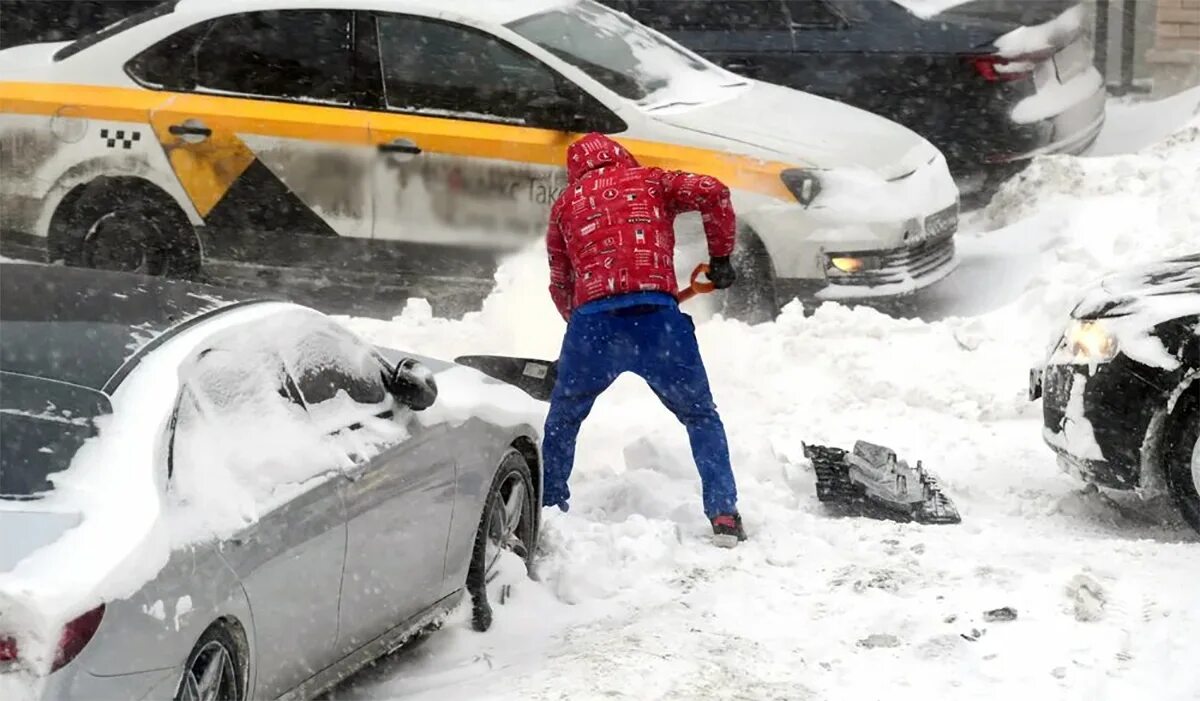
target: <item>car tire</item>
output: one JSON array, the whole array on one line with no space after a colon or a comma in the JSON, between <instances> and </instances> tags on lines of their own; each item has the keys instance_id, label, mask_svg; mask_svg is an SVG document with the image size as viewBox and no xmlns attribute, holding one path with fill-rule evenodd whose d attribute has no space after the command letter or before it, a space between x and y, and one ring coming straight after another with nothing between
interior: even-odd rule
<instances>
[{"instance_id":1,"label":"car tire","mask_svg":"<svg viewBox=\"0 0 1200 701\"><path fill-rule=\"evenodd\" d=\"M742 230L738 236L738 243L732 255L732 261L737 277L735 284L725 291L722 308L723 315L750 324L757 324L772 321L778 316L780 309L774 267L765 246L751 230Z\"/></svg>"},{"instance_id":2,"label":"car tire","mask_svg":"<svg viewBox=\"0 0 1200 701\"><path fill-rule=\"evenodd\" d=\"M1165 464L1167 480L1171 493L1185 520L1196 532L1200 534L1200 443L1200 383L1192 383L1181 396L1173 413L1166 436Z\"/></svg>"},{"instance_id":3,"label":"car tire","mask_svg":"<svg viewBox=\"0 0 1200 701\"><path fill-rule=\"evenodd\" d=\"M174 699L178 701L242 701L247 698L248 676L242 646L234 632L227 623L218 621L205 630L187 658Z\"/></svg>"},{"instance_id":4,"label":"car tire","mask_svg":"<svg viewBox=\"0 0 1200 701\"><path fill-rule=\"evenodd\" d=\"M492 609L486 586L496 576L499 557L506 550L514 552L524 561L527 574L531 565L537 538L537 523L538 495L534 487L530 467L522 454L514 449L506 453L500 463L488 492L475 540L472 558L468 570L466 586L472 600L472 628L481 632L488 630L492 622Z\"/></svg>"},{"instance_id":5,"label":"car tire","mask_svg":"<svg viewBox=\"0 0 1200 701\"><path fill-rule=\"evenodd\" d=\"M201 264L201 250L194 228L186 216L167 195L150 183L126 180L113 183L92 183L73 203L62 234L65 241L63 257L68 265L182 279L192 279L199 275Z\"/></svg>"}]
</instances>

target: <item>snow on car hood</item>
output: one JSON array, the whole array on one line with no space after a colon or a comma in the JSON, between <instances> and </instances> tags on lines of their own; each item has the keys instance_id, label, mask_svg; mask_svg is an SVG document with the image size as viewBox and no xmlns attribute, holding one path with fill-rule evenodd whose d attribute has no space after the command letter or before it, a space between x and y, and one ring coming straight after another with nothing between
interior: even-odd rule
<instances>
[{"instance_id":1,"label":"snow on car hood","mask_svg":"<svg viewBox=\"0 0 1200 701\"><path fill-rule=\"evenodd\" d=\"M823 169L847 167L866 168L888 179L903 176L935 159L939 152L928 141L901 125L871 113L807 93L756 81L750 89L729 100L671 111L666 109L648 111L649 116L667 124L742 144L797 163Z\"/></svg>"},{"instance_id":2,"label":"snow on car hood","mask_svg":"<svg viewBox=\"0 0 1200 701\"><path fill-rule=\"evenodd\" d=\"M1170 369L1178 367L1179 359L1168 353L1162 343L1154 334L1155 327L1172 319L1200 316L1200 253L1135 268L1107 277L1086 292L1071 314L1075 319L1101 319L1106 330L1116 338L1119 347L1124 354L1143 364Z\"/></svg>"},{"instance_id":3,"label":"snow on car hood","mask_svg":"<svg viewBox=\"0 0 1200 701\"><path fill-rule=\"evenodd\" d=\"M1200 314L1200 254L1194 254L1131 269L1105 278L1097 285L1088 291L1072 313L1074 318L1098 318L1122 316L1141 311L1160 311L1174 313L1182 309L1190 309L1192 314Z\"/></svg>"}]
</instances>

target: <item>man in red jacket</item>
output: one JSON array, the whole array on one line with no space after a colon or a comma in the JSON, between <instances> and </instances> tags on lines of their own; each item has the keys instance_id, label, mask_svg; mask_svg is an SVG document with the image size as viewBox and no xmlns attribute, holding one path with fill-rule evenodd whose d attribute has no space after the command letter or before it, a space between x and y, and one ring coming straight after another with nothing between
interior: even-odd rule
<instances>
[{"instance_id":1,"label":"man in red jacket","mask_svg":"<svg viewBox=\"0 0 1200 701\"><path fill-rule=\"evenodd\" d=\"M680 311L674 295L677 285L674 269L674 217L683 212L700 211L711 257L709 278L717 289L728 288L736 279L729 257L734 247L735 219L727 187L713 177L640 166L630 153L610 138L593 132L572 144L567 151L568 185L552 207L547 236L551 296L568 326L559 359L558 375L546 424L543 448L545 465L544 504L566 510L577 434L598 396L623 372L638 374L686 427L702 483L704 509L720 545L731 546L746 538L736 504L737 497L725 431L714 404L690 317Z\"/></svg>"}]
</instances>

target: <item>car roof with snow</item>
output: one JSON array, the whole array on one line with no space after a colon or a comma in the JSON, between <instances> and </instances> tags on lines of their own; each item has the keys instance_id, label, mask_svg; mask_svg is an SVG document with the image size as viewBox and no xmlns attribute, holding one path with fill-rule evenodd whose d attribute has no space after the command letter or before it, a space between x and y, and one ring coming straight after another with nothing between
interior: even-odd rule
<instances>
[{"instance_id":1,"label":"car roof with snow","mask_svg":"<svg viewBox=\"0 0 1200 701\"><path fill-rule=\"evenodd\" d=\"M188 282L178 282L114 272L33 264L1 263L0 274L0 371L72 384L110 393L133 364L126 365L142 352L161 343L170 333L215 310L247 302L234 293Z\"/></svg>"}]
</instances>

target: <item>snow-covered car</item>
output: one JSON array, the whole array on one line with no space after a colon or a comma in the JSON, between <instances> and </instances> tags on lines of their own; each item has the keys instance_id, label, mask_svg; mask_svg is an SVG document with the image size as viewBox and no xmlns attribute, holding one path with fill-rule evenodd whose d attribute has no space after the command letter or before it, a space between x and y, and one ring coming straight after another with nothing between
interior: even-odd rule
<instances>
[{"instance_id":1,"label":"snow-covered car","mask_svg":"<svg viewBox=\"0 0 1200 701\"><path fill-rule=\"evenodd\" d=\"M1092 49L1084 28L1085 10L1076 0L887 0L872 2L853 0L601 0L736 73L824 96L885 116L930 139L945 155L964 192L987 194L1036 154L1082 152L1094 141L1104 123L1106 91L1100 74L1092 65Z\"/></svg>"},{"instance_id":2,"label":"snow-covered car","mask_svg":"<svg viewBox=\"0 0 1200 701\"><path fill-rule=\"evenodd\" d=\"M587 0L441 2L437 0L175 0L68 44L32 44L0 52L0 231L6 254L187 277L200 272L223 284L288 285L289 291L364 297L423 295L443 306L490 290L496 257L544 234L549 207L565 184L565 148L581 131L614 134L646 165L709 173L730 185L743 230L736 260L743 281L726 295L734 313L761 315L796 293L842 298L908 293L947 275L953 267L959 196L942 154L926 140L885 118L804 93L734 75L619 13ZM681 221L682 231L699 230L699 221ZM680 255L681 275L696 262Z\"/></svg>"},{"instance_id":3,"label":"snow-covered car","mask_svg":"<svg viewBox=\"0 0 1200 701\"><path fill-rule=\"evenodd\" d=\"M1030 399L1043 399L1044 439L1059 456L1060 466L1099 486L1152 493L1168 489L1188 523L1200 533L1200 357L1200 258L1198 254L1135 269L1105 279L1079 301L1060 340L1053 347L1045 366L1031 371Z\"/></svg>"},{"instance_id":4,"label":"snow-covered car","mask_svg":"<svg viewBox=\"0 0 1200 701\"><path fill-rule=\"evenodd\" d=\"M476 629L490 626L489 581L494 597L525 574L538 534L541 472L536 433L522 412L523 393L463 367L369 345L328 317L292 303L237 300L214 288L107 271L0 263L0 645L0 699L225 699L309 697L434 624L469 591Z\"/></svg>"}]
</instances>

